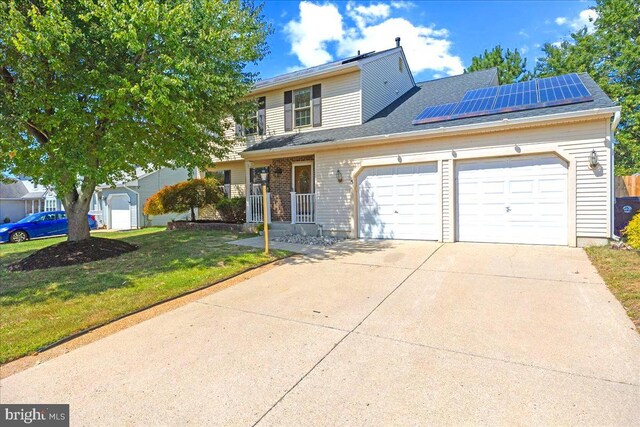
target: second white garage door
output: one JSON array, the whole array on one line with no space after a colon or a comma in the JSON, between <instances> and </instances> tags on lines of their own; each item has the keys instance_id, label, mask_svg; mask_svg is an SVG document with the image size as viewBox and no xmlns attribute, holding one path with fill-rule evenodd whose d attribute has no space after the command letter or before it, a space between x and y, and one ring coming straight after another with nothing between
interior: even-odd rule
<instances>
[{"instance_id":1,"label":"second white garage door","mask_svg":"<svg viewBox=\"0 0 640 427\"><path fill-rule=\"evenodd\" d=\"M438 240L439 229L437 225L438 187L437 168L435 164L412 165L375 167L365 169L358 178L358 229L360 238L404 239L425 240Z\"/></svg>"},{"instance_id":2,"label":"second white garage door","mask_svg":"<svg viewBox=\"0 0 640 427\"><path fill-rule=\"evenodd\" d=\"M512 159L500 159L463 163L457 165L458 227L458 241L567 245L568 196L567 189L567 164L556 156L537 156Z\"/></svg>"}]
</instances>

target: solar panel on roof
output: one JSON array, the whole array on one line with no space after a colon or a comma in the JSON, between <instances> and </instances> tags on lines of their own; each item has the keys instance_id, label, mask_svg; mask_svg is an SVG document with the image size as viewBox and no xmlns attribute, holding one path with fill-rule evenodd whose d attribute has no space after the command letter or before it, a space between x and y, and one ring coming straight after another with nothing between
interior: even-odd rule
<instances>
[{"instance_id":1,"label":"solar panel on roof","mask_svg":"<svg viewBox=\"0 0 640 427\"><path fill-rule=\"evenodd\" d=\"M571 74L559 76L551 77L539 80L540 96L540 102L547 103L557 103L569 99L585 97L590 95L588 91L576 74Z\"/></svg>"},{"instance_id":2,"label":"solar panel on roof","mask_svg":"<svg viewBox=\"0 0 640 427\"><path fill-rule=\"evenodd\" d=\"M494 109L511 108L511 107L528 105L538 103L537 85L535 80L529 81L500 86L494 107Z\"/></svg>"},{"instance_id":3,"label":"solar panel on roof","mask_svg":"<svg viewBox=\"0 0 640 427\"><path fill-rule=\"evenodd\" d=\"M423 123L426 123L435 118L435 121L440 121L442 117L445 117L450 115L458 104L459 103L452 103L448 104L442 104L425 108L421 114L414 119L419 120Z\"/></svg>"},{"instance_id":4,"label":"solar panel on roof","mask_svg":"<svg viewBox=\"0 0 640 427\"><path fill-rule=\"evenodd\" d=\"M496 114L584 102L593 100L589 92L577 74L564 75L499 86L488 87L467 91L459 103L451 103L427 107L422 113L413 120L412 124L419 124Z\"/></svg>"}]
</instances>

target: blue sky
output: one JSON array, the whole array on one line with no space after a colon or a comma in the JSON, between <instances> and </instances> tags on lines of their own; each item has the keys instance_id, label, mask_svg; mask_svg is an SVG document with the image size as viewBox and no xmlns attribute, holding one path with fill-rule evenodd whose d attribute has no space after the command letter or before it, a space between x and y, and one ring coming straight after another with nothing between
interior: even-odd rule
<instances>
[{"instance_id":1,"label":"blue sky","mask_svg":"<svg viewBox=\"0 0 640 427\"><path fill-rule=\"evenodd\" d=\"M593 18L595 13L588 9L594 5L593 1L403 1L377 2L338 1L265 1L264 14L273 27L275 33L268 38L271 54L251 70L260 72L260 77L265 78L355 54L358 49L364 52L393 48L395 36L400 36L412 71L417 81L458 74L470 63L473 56L498 44L506 48L516 48L525 53L530 69L534 66L536 57L541 56L541 46L546 42L554 43L569 38L570 33L585 25L590 26L589 17Z\"/></svg>"}]
</instances>

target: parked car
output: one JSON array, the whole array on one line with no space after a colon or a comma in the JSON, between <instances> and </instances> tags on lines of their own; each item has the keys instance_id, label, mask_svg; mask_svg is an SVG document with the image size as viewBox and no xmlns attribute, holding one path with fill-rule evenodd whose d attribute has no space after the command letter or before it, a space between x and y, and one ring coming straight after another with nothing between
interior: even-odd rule
<instances>
[{"instance_id":1,"label":"parked car","mask_svg":"<svg viewBox=\"0 0 640 427\"><path fill-rule=\"evenodd\" d=\"M15 223L4 224L0 224L0 242L9 242L16 243L28 240L32 238L64 235L68 233L68 220L64 211L51 211L32 214ZM88 220L90 229L96 229L98 225L95 216L88 214Z\"/></svg>"}]
</instances>

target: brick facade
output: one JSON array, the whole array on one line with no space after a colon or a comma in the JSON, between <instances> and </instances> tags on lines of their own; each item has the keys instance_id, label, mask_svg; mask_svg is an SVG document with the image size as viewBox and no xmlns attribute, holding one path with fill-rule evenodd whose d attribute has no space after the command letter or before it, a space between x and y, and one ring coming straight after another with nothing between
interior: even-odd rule
<instances>
[{"instance_id":1,"label":"brick facade","mask_svg":"<svg viewBox=\"0 0 640 427\"><path fill-rule=\"evenodd\" d=\"M315 156L302 156L297 157L277 159L273 160L270 166L271 175L270 182L272 217L272 221L282 221L291 222L291 201L292 181L292 163L302 161L313 161ZM278 174L274 173L275 169L280 169L282 173Z\"/></svg>"}]
</instances>

